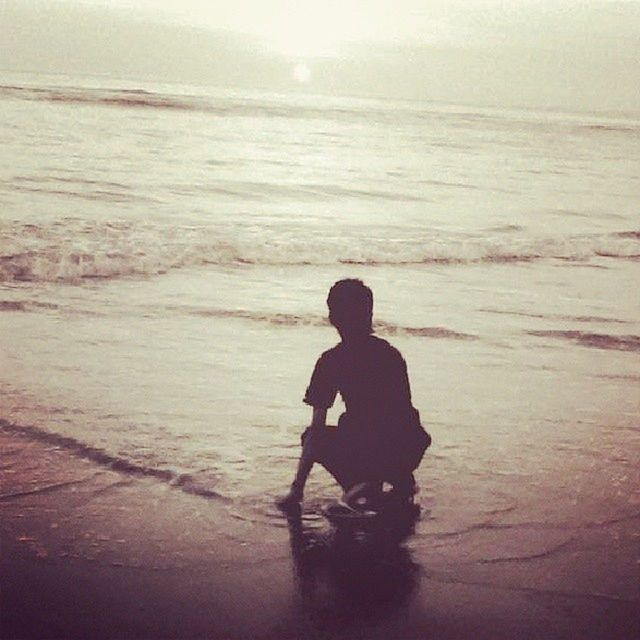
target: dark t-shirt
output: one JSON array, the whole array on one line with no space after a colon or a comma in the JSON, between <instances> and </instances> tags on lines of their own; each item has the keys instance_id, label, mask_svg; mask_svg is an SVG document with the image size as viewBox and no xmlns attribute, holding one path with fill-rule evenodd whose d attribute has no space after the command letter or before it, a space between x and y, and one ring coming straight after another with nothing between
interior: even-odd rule
<instances>
[{"instance_id":1,"label":"dark t-shirt","mask_svg":"<svg viewBox=\"0 0 640 640\"><path fill-rule=\"evenodd\" d=\"M340 420L340 426L348 430L355 437L361 436L370 442L376 440L387 441L402 431L410 430L418 424L417 412L413 409L406 364L399 351L384 340L372 334L356 341L342 342L322 354L316 364L303 401L316 408L328 408L332 406L337 393L341 394L346 406L346 412Z\"/></svg>"}]
</instances>

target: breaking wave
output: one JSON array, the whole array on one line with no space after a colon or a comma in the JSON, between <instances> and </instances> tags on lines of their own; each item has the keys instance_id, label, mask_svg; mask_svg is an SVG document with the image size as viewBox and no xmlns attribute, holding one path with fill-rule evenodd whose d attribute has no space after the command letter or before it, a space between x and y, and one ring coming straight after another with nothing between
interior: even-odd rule
<instances>
[{"instance_id":1,"label":"breaking wave","mask_svg":"<svg viewBox=\"0 0 640 640\"><path fill-rule=\"evenodd\" d=\"M587 262L599 257L636 260L640 258L640 238L637 231L608 234L552 238L469 237L428 235L401 238L369 237L341 234L318 236L309 241L308 235L291 230L261 229L259 233L195 227L165 227L119 222L85 222L75 219L68 219L48 225L10 223L0 224L0 282L61 282L78 283L91 278L106 279L155 276L174 269L212 265L232 266L251 265L299 266L310 265L455 265L522 263L545 260Z\"/></svg>"}]
</instances>

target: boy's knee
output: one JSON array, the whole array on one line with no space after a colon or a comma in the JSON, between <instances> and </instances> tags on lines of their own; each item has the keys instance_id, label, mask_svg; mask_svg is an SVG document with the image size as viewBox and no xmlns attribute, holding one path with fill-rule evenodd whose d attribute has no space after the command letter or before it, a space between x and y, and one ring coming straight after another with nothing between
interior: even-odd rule
<instances>
[{"instance_id":1,"label":"boy's knee","mask_svg":"<svg viewBox=\"0 0 640 640\"><path fill-rule=\"evenodd\" d=\"M301 444L304 446L308 446L318 440L318 431L317 427L310 426L304 430L304 431L301 435Z\"/></svg>"},{"instance_id":2,"label":"boy's knee","mask_svg":"<svg viewBox=\"0 0 640 640\"><path fill-rule=\"evenodd\" d=\"M303 433L301 437L301 442L304 452L315 457L317 457L324 446L324 435L319 427L308 427Z\"/></svg>"}]
</instances>

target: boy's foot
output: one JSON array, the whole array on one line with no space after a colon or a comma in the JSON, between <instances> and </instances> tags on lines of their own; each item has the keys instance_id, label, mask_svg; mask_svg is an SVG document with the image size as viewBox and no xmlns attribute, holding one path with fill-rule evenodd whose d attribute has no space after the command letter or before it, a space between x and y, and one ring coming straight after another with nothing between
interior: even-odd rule
<instances>
[{"instance_id":1,"label":"boy's foot","mask_svg":"<svg viewBox=\"0 0 640 640\"><path fill-rule=\"evenodd\" d=\"M378 483L361 482L355 485L343 494L341 502L353 510L362 511L374 511L378 509L382 493L381 488Z\"/></svg>"},{"instance_id":2,"label":"boy's foot","mask_svg":"<svg viewBox=\"0 0 640 640\"><path fill-rule=\"evenodd\" d=\"M346 520L351 519L355 521L360 521L365 518L371 518L378 515L378 511L360 508L355 508L346 503L341 500L339 500L329 505L323 510L325 515L331 520L333 519Z\"/></svg>"}]
</instances>

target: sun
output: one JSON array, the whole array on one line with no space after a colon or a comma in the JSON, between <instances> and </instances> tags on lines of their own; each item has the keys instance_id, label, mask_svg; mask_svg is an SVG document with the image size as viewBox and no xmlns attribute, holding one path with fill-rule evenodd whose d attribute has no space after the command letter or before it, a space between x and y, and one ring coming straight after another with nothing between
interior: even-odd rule
<instances>
[{"instance_id":1,"label":"sun","mask_svg":"<svg viewBox=\"0 0 640 640\"><path fill-rule=\"evenodd\" d=\"M301 84L305 84L309 82L311 78L311 70L305 62L300 62L296 64L293 70L293 77L297 82Z\"/></svg>"}]
</instances>

